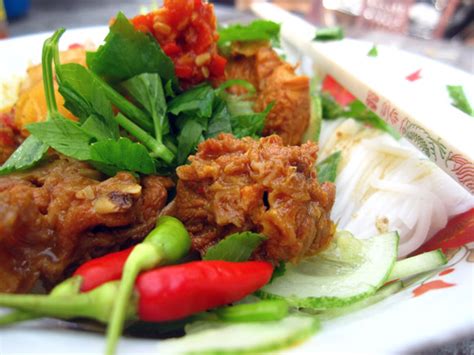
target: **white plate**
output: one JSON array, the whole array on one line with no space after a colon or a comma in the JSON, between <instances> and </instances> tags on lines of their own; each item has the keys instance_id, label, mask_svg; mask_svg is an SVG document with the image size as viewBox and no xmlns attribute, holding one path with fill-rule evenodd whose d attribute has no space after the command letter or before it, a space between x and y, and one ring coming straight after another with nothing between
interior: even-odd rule
<instances>
[{"instance_id":1,"label":"white plate","mask_svg":"<svg viewBox=\"0 0 474 355\"><path fill-rule=\"evenodd\" d=\"M474 242L461 248L450 261L450 267L454 271L441 275L437 274L406 289L384 301L363 310L323 324L323 330L308 341L288 351L294 353L399 353L417 348L433 346L474 332L474 249ZM0 354L101 354L104 349L104 337L98 334L75 330L63 322L51 320L29 322L0 330ZM392 75L406 76L421 68L422 79L416 85L433 99L450 101L445 89L445 84L459 84L464 86L469 98L474 101L474 82L471 75L425 58L379 45L379 65L384 65ZM42 43L49 34L40 34L9 40L0 41L0 83L10 79L15 75L23 75L28 64L40 62ZM89 39L99 43L108 31L106 27L95 27L67 31L61 42L61 47L66 48L69 44L81 43ZM124 338L120 344L120 354L160 354L159 341ZM370 43L352 41L352 46L348 50L347 56L364 56L371 47ZM453 285L442 289L434 289L418 297L414 297L414 291L422 282L426 285L434 280L435 284ZM0 96L0 108L3 103Z\"/></svg>"}]
</instances>

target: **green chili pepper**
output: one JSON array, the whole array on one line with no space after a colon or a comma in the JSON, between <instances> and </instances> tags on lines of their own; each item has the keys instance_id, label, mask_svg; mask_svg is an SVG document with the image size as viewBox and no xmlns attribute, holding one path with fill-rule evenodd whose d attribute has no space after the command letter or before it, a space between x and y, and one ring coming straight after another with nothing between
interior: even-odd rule
<instances>
[{"instance_id":1,"label":"green chili pepper","mask_svg":"<svg viewBox=\"0 0 474 355\"><path fill-rule=\"evenodd\" d=\"M178 219L169 216L159 217L156 228L147 236L143 242L135 247L129 256L124 266L119 291L112 312L109 325L107 329L107 343L106 354L111 355L115 353L117 343L122 331L128 305L132 295L136 278L141 271L149 270L157 266L172 263L186 255L190 249L191 241L188 233L184 226Z\"/></svg>"}]
</instances>

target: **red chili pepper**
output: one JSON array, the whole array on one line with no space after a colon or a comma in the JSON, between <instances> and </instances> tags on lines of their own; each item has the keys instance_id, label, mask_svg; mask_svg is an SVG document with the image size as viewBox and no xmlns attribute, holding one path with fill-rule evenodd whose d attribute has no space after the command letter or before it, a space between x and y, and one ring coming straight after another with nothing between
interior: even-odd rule
<instances>
[{"instance_id":1,"label":"red chili pepper","mask_svg":"<svg viewBox=\"0 0 474 355\"><path fill-rule=\"evenodd\" d=\"M474 241L474 208L469 210L450 219L447 225L439 231L426 243L412 254L415 255L425 252L441 248L444 251L450 248L457 248Z\"/></svg>"},{"instance_id":2,"label":"red chili pepper","mask_svg":"<svg viewBox=\"0 0 474 355\"><path fill-rule=\"evenodd\" d=\"M221 77L224 75L227 62L227 60L223 57L217 54L215 54L212 58L211 63L209 68L211 73L213 77Z\"/></svg>"},{"instance_id":3,"label":"red chili pepper","mask_svg":"<svg viewBox=\"0 0 474 355\"><path fill-rule=\"evenodd\" d=\"M323 81L322 86L322 92L328 92L334 99L334 100L342 106L346 106L353 102L356 98L330 75L326 75Z\"/></svg>"},{"instance_id":4,"label":"red chili pepper","mask_svg":"<svg viewBox=\"0 0 474 355\"><path fill-rule=\"evenodd\" d=\"M222 261L197 261L184 264L165 267L142 273L138 278L135 285L135 289L138 295L138 315L141 320L159 322L179 319L200 312L237 301L259 289L269 282L274 268L270 263L260 261L242 262L238 263Z\"/></svg>"},{"instance_id":5,"label":"red chili pepper","mask_svg":"<svg viewBox=\"0 0 474 355\"><path fill-rule=\"evenodd\" d=\"M124 264L134 247L131 247L122 251L111 253L101 257L93 259L83 264L74 272L73 276L82 276L82 281L80 291L85 292L89 291L107 282L121 279Z\"/></svg>"},{"instance_id":6,"label":"red chili pepper","mask_svg":"<svg viewBox=\"0 0 474 355\"><path fill-rule=\"evenodd\" d=\"M256 291L269 282L273 269L270 263L260 261L238 262L212 261L197 261L188 263L165 267L142 273L135 283L135 296L129 304L127 315L128 319L140 319L146 321L159 322L179 319L209 309L235 302ZM105 323L109 322L112 309L111 305L115 302L119 285L117 281L108 282L87 293L75 293L77 283L77 279L71 278L69 284L64 284L70 288L62 290L61 294L53 297L41 295L22 295L0 294L0 306L13 308L26 312L31 312L33 318L39 316L51 316L65 319L79 317L91 318ZM27 319L21 317L17 320Z\"/></svg>"}]
</instances>

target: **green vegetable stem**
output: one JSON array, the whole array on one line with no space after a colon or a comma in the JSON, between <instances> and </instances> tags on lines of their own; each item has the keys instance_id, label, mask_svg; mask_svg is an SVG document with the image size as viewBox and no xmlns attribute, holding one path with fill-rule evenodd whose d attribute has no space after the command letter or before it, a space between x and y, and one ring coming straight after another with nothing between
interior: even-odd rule
<instances>
[{"instance_id":1,"label":"green vegetable stem","mask_svg":"<svg viewBox=\"0 0 474 355\"><path fill-rule=\"evenodd\" d=\"M242 304L219 309L215 311L219 319L229 322L249 322L272 321L283 319L288 313L288 304L283 300L263 300L256 303Z\"/></svg>"},{"instance_id":2,"label":"green vegetable stem","mask_svg":"<svg viewBox=\"0 0 474 355\"><path fill-rule=\"evenodd\" d=\"M135 247L129 256L124 266L120 287L114 304L110 321L107 331L107 343L106 354L111 355L115 353L118 340L123 328L123 324L126 318L127 309L133 290L136 278L141 271L148 270L160 265L172 263L186 255L190 248L191 243L189 235L186 229L180 221L173 217L165 216L159 218L156 228L147 236L143 242Z\"/></svg>"}]
</instances>

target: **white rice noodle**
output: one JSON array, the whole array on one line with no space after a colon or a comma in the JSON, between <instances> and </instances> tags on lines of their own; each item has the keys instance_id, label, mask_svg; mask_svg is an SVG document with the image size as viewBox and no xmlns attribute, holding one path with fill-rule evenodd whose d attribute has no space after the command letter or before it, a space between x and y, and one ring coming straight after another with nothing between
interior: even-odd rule
<instances>
[{"instance_id":1,"label":"white rice noodle","mask_svg":"<svg viewBox=\"0 0 474 355\"><path fill-rule=\"evenodd\" d=\"M337 192L332 217L338 224L338 228L348 230L362 239L387 231L397 230L400 235L400 257L405 256L415 250L446 225L449 218L474 207L474 197L460 186L407 142L403 140L397 141L387 134L364 126L351 119L347 120L324 121L320 142L321 146L320 160L339 149L343 154L336 181Z\"/></svg>"}]
</instances>

